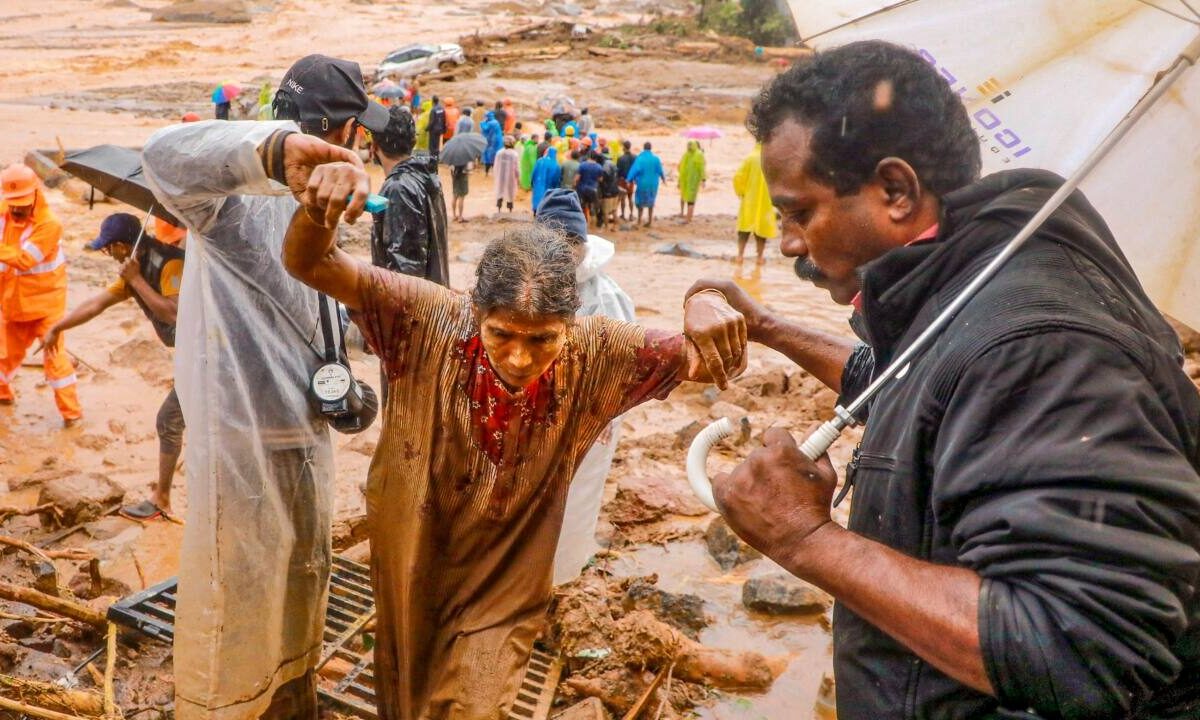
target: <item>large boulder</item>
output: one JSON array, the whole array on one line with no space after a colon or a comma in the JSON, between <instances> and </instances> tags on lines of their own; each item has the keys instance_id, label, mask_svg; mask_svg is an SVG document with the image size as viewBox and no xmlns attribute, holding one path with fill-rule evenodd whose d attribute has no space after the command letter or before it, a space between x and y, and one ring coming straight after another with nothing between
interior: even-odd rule
<instances>
[{"instance_id":1,"label":"large boulder","mask_svg":"<svg viewBox=\"0 0 1200 720\"><path fill-rule=\"evenodd\" d=\"M66 527L95 520L103 515L106 509L123 500L125 493L124 489L105 475L98 473L87 473L59 479L43 486L39 494L38 505L52 504L53 509L43 513L43 520L46 524Z\"/></svg>"},{"instance_id":2,"label":"large boulder","mask_svg":"<svg viewBox=\"0 0 1200 720\"><path fill-rule=\"evenodd\" d=\"M786 574L778 574L748 580L743 586L743 604L749 609L770 614L781 615L815 614L824 612L829 603L829 596L822 591L803 581Z\"/></svg>"}]
</instances>

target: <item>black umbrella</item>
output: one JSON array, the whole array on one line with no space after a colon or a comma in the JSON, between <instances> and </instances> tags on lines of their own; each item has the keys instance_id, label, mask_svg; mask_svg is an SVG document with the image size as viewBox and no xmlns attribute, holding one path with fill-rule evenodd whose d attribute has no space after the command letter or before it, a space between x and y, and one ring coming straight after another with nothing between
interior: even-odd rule
<instances>
[{"instance_id":1,"label":"black umbrella","mask_svg":"<svg viewBox=\"0 0 1200 720\"><path fill-rule=\"evenodd\" d=\"M67 153L61 165L61 169L86 182L107 196L147 212L180 227L185 226L157 202L143 174L140 152L126 147L107 144Z\"/></svg>"},{"instance_id":2,"label":"black umbrella","mask_svg":"<svg viewBox=\"0 0 1200 720\"><path fill-rule=\"evenodd\" d=\"M453 136L443 147L439 155L439 163L454 166L464 166L471 162L478 160L482 155L488 143L486 139L480 133L464 133Z\"/></svg>"}]
</instances>

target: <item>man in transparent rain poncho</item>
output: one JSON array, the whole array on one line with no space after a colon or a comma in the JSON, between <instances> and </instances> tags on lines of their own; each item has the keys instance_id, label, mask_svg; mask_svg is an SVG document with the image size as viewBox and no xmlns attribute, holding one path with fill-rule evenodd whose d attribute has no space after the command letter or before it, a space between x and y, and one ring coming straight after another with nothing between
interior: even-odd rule
<instances>
[{"instance_id":1,"label":"man in transparent rain poncho","mask_svg":"<svg viewBox=\"0 0 1200 720\"><path fill-rule=\"evenodd\" d=\"M324 352L317 293L289 276L280 263L283 236L297 204L287 186L305 187L307 171L282 163L283 147L325 156L312 163L340 159L356 135L355 122L377 132L387 127L387 110L368 101L358 64L315 55L300 59L285 75L274 103L275 116L296 122L211 122L172 126L156 133L143 148L144 171L159 201L192 230L177 326L177 388L191 438L187 447L188 515L181 554L174 657L177 718L270 718L317 717L313 668L320 652L330 561L332 455L327 423L309 406L307 385Z\"/></svg>"}]
</instances>

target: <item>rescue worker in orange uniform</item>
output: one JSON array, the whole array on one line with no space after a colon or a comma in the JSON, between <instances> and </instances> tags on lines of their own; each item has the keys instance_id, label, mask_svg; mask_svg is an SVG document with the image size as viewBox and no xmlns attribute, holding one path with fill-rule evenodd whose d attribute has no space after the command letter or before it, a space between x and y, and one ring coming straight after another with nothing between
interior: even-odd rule
<instances>
[{"instance_id":1,"label":"rescue worker in orange uniform","mask_svg":"<svg viewBox=\"0 0 1200 720\"><path fill-rule=\"evenodd\" d=\"M12 164L0 172L0 324L0 404L12 404L15 399L11 384L31 343L40 339L65 314L67 289L66 260L61 244L62 226L50 209L39 180L33 170L23 164ZM45 379L53 390L57 406L66 426L74 425L82 418L82 412L77 393L75 371L60 337L43 350Z\"/></svg>"}]
</instances>

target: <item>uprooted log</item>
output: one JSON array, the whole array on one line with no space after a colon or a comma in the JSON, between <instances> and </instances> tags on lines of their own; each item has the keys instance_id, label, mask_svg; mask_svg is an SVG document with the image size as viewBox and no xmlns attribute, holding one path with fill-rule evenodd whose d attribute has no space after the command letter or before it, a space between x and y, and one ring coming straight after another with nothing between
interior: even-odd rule
<instances>
[{"instance_id":1,"label":"uprooted log","mask_svg":"<svg viewBox=\"0 0 1200 720\"><path fill-rule=\"evenodd\" d=\"M516 60L537 60L558 59L571 50L570 45L552 45L544 46L491 50L481 50L476 53L479 61L484 63L501 62Z\"/></svg>"},{"instance_id":2,"label":"uprooted log","mask_svg":"<svg viewBox=\"0 0 1200 720\"><path fill-rule=\"evenodd\" d=\"M12 703L6 709L43 717L54 717L59 713L67 713L67 718L81 715L91 717L101 717L105 714L104 699L99 693L67 689L57 684L0 675L0 695Z\"/></svg>"},{"instance_id":3,"label":"uprooted log","mask_svg":"<svg viewBox=\"0 0 1200 720\"><path fill-rule=\"evenodd\" d=\"M458 44L465 48L474 45L480 45L492 42L509 42L534 32L542 30L558 24L563 24L562 20L543 20L507 30L488 33L476 33L460 36Z\"/></svg>"},{"instance_id":4,"label":"uprooted log","mask_svg":"<svg viewBox=\"0 0 1200 720\"><path fill-rule=\"evenodd\" d=\"M675 664L674 675L680 679L725 690L763 690L768 689L787 663L775 662L756 652L738 652L707 647L691 639L675 628L658 619L648 611L633 611L616 622L618 655L637 659L647 667L662 668Z\"/></svg>"},{"instance_id":5,"label":"uprooted log","mask_svg":"<svg viewBox=\"0 0 1200 720\"><path fill-rule=\"evenodd\" d=\"M107 621L104 613L74 601L52 596L29 588L22 587L5 582L0 582L0 599L17 602L65 617L98 628L106 628Z\"/></svg>"}]
</instances>

